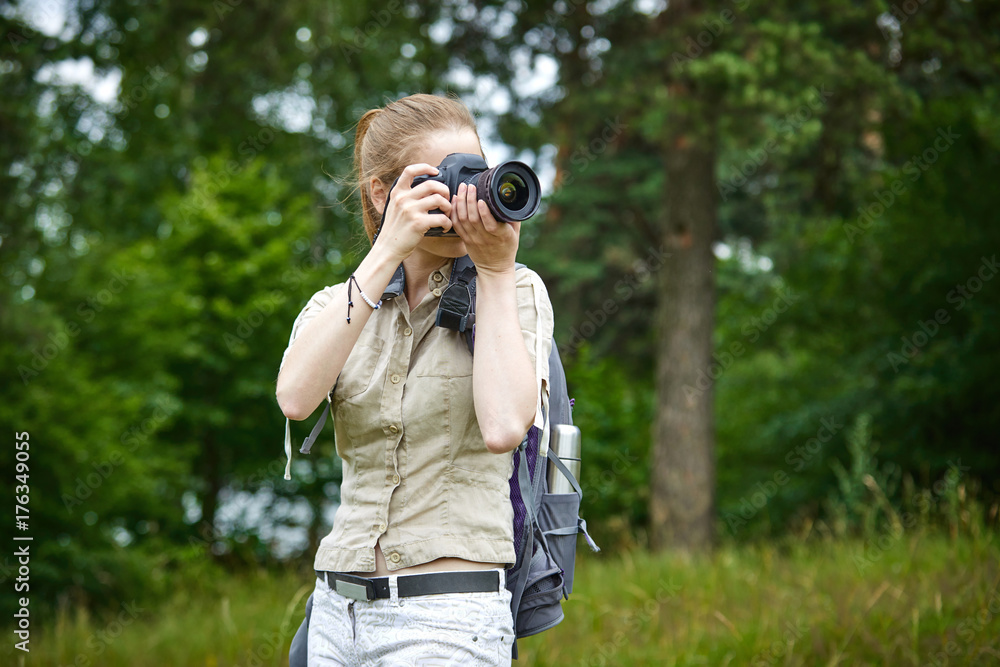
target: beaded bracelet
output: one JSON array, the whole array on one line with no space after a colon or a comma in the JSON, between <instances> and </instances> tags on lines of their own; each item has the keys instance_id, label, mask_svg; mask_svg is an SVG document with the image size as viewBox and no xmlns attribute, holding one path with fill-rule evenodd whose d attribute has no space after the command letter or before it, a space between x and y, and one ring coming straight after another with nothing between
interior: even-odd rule
<instances>
[{"instance_id":1,"label":"beaded bracelet","mask_svg":"<svg viewBox=\"0 0 1000 667\"><path fill-rule=\"evenodd\" d=\"M348 281L348 308L346 321L350 324L350 310L353 305L352 295L351 297L352 283L356 286L363 300L374 310L380 309L382 302L380 299L377 303L373 303L364 293L360 285L357 281L354 274L351 275Z\"/></svg>"}]
</instances>

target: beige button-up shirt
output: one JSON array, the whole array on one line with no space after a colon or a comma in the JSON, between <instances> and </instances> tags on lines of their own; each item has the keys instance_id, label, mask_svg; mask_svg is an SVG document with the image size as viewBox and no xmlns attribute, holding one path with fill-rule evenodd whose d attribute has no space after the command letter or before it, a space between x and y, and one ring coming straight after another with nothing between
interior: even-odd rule
<instances>
[{"instance_id":1,"label":"beige button-up shirt","mask_svg":"<svg viewBox=\"0 0 1000 667\"><path fill-rule=\"evenodd\" d=\"M508 566L515 558L509 485L514 452L498 455L487 451L473 405L473 359L461 334L435 325L439 297L448 282L453 260L449 260L428 278L430 293L411 313L404 294L383 304L368 320L336 383L330 408L334 417L336 451L343 461L341 496L332 531L320 542L313 569L337 571L375 571L375 542L379 542L390 571L450 556ZM548 358L551 350L553 314L545 286L535 272L523 267L516 270L518 318L540 391L534 425L543 427L542 392L548 392ZM346 282L318 291L295 319L288 348L304 325L332 301ZM285 447L288 461L284 478L290 479L291 445L287 421ZM355 308L367 306L355 298Z\"/></svg>"}]
</instances>

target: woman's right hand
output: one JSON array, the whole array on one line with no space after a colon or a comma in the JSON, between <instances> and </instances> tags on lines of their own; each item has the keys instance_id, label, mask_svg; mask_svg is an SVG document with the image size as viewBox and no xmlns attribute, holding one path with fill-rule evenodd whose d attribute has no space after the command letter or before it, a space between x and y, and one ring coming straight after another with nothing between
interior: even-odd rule
<instances>
[{"instance_id":1,"label":"woman's right hand","mask_svg":"<svg viewBox=\"0 0 1000 667\"><path fill-rule=\"evenodd\" d=\"M446 231L452 228L451 214L453 208L448 187L439 181L427 180L413 187L412 182L415 177L423 175L435 176L439 172L436 167L423 163L407 165L389 194L389 203L376 244L382 245L401 261L410 255L430 228L441 227ZM435 209L440 209L441 213L429 213Z\"/></svg>"}]
</instances>

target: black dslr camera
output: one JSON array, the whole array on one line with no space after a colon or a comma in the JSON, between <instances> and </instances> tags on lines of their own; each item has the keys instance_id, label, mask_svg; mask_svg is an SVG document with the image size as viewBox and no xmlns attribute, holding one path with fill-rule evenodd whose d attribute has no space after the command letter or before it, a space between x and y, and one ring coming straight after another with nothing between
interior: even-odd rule
<instances>
[{"instance_id":1,"label":"black dslr camera","mask_svg":"<svg viewBox=\"0 0 1000 667\"><path fill-rule=\"evenodd\" d=\"M413 187L429 179L447 184L451 196L457 194L459 185L465 183L476 187L478 200L484 200L495 219L501 222L522 221L532 216L537 210L540 200L540 185L537 176L526 164L518 161L508 161L489 169L485 160L476 154L451 153L438 166L438 174L434 176L421 175L412 180ZM444 232L443 228L437 227L429 230L425 236L457 236L456 232ZM440 209L433 209L430 213L441 213Z\"/></svg>"}]
</instances>

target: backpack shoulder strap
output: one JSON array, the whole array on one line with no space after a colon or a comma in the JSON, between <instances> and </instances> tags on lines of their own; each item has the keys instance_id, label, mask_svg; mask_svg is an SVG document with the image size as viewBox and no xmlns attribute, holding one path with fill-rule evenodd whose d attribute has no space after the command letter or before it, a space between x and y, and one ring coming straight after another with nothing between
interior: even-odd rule
<instances>
[{"instance_id":1,"label":"backpack shoulder strap","mask_svg":"<svg viewBox=\"0 0 1000 667\"><path fill-rule=\"evenodd\" d=\"M436 319L436 325L462 333L466 333L471 330L475 323L475 287L476 267L467 254L455 260L452 269L448 285L445 289L440 299Z\"/></svg>"},{"instance_id":2,"label":"backpack shoulder strap","mask_svg":"<svg viewBox=\"0 0 1000 667\"><path fill-rule=\"evenodd\" d=\"M569 397L566 376L559 352L558 347L553 339L549 359L549 377L550 399L549 410L551 424L573 424L571 405Z\"/></svg>"},{"instance_id":3,"label":"backpack shoulder strap","mask_svg":"<svg viewBox=\"0 0 1000 667\"><path fill-rule=\"evenodd\" d=\"M469 255L455 259L448 284L440 299L435 324L464 334L470 353L474 353L476 294L476 268ZM515 263L515 269L526 267L521 263Z\"/></svg>"}]
</instances>

